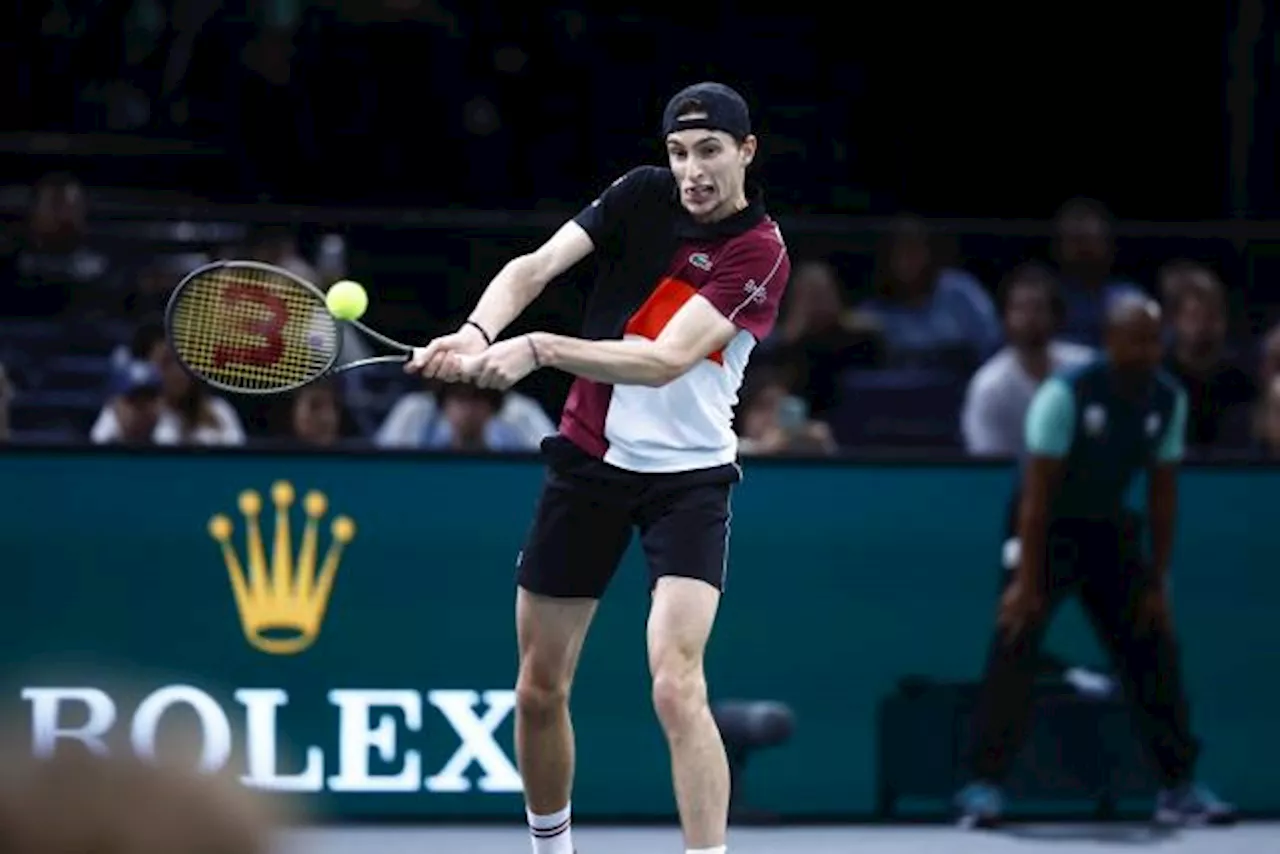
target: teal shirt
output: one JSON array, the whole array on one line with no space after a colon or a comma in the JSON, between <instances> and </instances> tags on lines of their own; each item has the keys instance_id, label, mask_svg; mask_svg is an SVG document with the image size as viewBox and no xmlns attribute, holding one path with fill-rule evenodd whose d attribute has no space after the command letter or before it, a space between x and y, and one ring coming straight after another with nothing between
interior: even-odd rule
<instances>
[{"instance_id":1,"label":"teal shirt","mask_svg":"<svg viewBox=\"0 0 1280 854\"><path fill-rule=\"evenodd\" d=\"M1050 377L1041 385L1026 415L1025 434L1027 454L1064 460L1064 478L1052 502L1051 512L1057 517L1107 517L1119 511L1137 473L1158 464L1178 464L1184 457L1188 399L1182 387L1169 374L1158 370L1147 393L1139 399L1127 399L1114 394L1107 359L1102 358Z\"/></svg>"}]
</instances>

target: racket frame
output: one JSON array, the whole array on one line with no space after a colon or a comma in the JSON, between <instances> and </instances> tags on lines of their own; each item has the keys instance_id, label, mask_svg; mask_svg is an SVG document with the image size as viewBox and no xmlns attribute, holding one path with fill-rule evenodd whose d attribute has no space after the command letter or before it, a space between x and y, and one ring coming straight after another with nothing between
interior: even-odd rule
<instances>
[{"instance_id":1,"label":"racket frame","mask_svg":"<svg viewBox=\"0 0 1280 854\"><path fill-rule=\"evenodd\" d=\"M228 393L255 396L267 396L289 394L326 378L356 368L379 364L403 364L410 360L414 348L371 329L358 320L342 320L329 313L324 293L318 286L289 270L269 263L247 260L216 260L202 265L186 274L169 296L164 314L166 339L179 365L194 379L214 389ZM315 296L321 308L333 323L337 336L337 345L325 366L308 379L296 383L265 389L247 389L227 384L206 376L192 367L182 356L173 339L173 317L184 290L191 282L214 271L248 269L286 278ZM389 349L400 351L397 355L370 356L339 365L344 345L344 324L350 326Z\"/></svg>"}]
</instances>

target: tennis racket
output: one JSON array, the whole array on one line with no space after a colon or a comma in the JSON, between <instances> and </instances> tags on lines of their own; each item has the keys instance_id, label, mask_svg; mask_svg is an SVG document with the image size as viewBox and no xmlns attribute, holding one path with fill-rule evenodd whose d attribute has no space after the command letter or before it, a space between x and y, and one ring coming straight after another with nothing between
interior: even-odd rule
<instances>
[{"instance_id":1,"label":"tennis racket","mask_svg":"<svg viewBox=\"0 0 1280 854\"><path fill-rule=\"evenodd\" d=\"M166 334L178 362L194 377L215 390L248 395L272 395L294 391L327 376L370 365L408 362L413 348L371 330L359 321L340 321L329 312L321 289L290 271L266 263L228 259L201 266L184 277L170 296L165 315ZM342 362L343 323L351 326L396 355L378 355Z\"/></svg>"}]
</instances>

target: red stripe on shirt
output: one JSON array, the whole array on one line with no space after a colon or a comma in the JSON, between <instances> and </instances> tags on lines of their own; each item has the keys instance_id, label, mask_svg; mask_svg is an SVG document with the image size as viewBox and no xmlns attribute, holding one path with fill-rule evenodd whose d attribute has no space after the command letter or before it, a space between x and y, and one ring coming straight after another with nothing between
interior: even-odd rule
<instances>
[{"instance_id":1,"label":"red stripe on shirt","mask_svg":"<svg viewBox=\"0 0 1280 854\"><path fill-rule=\"evenodd\" d=\"M671 319L684 304L698 292L694 286L682 280L667 276L660 282L646 301L632 316L628 321L625 328L625 334L639 336L655 341ZM715 364L723 364L723 350L717 350L706 357Z\"/></svg>"}]
</instances>

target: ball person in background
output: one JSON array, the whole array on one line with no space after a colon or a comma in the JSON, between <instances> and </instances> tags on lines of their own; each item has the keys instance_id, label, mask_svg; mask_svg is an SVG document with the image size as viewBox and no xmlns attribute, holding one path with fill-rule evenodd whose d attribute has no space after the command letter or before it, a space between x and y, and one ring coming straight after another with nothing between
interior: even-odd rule
<instances>
[{"instance_id":1,"label":"ball person in background","mask_svg":"<svg viewBox=\"0 0 1280 854\"><path fill-rule=\"evenodd\" d=\"M708 82L687 88L671 99L661 120L667 167L638 167L617 180L534 253L511 260L490 284L463 328L420 349L407 369L447 380L470 380L483 387L507 388L541 366L576 374L557 433L542 443L550 469L518 567L517 626L520 662L517 689L516 744L535 854L570 854L570 806L575 746L568 705L570 687L593 614L637 528L647 558L652 594L647 636L653 702L669 744L676 801L688 852L724 853L730 780L723 743L710 711L702 657L718 610L726 570L730 492L740 477L731 412L751 351L773 328L791 265L782 235L745 177L757 149L745 100L727 86ZM587 305L581 338L534 333L492 343L549 282L594 251L600 255L598 278Z\"/></svg>"},{"instance_id":2,"label":"ball person in background","mask_svg":"<svg viewBox=\"0 0 1280 854\"><path fill-rule=\"evenodd\" d=\"M994 827L1004 810L999 785L1030 729L1032 682L1046 625L1058 603L1077 591L1103 642L1114 659L1143 736L1163 779L1153 818L1163 824L1230 823L1235 810L1193 779L1198 745L1191 728L1168 602L1168 571L1173 548L1178 467L1184 451L1187 404L1185 391L1159 367L1162 355L1160 308L1145 296L1130 295L1114 301L1106 318L1106 355L1050 378L1040 387L1028 412L1017 536L1021 559L1009 578L1001 603L998 630L992 643L973 731L971 782L956 796L962 827ZM1125 512L1125 498L1135 474L1144 468L1149 474L1150 558L1146 557L1133 515Z\"/></svg>"}]
</instances>

